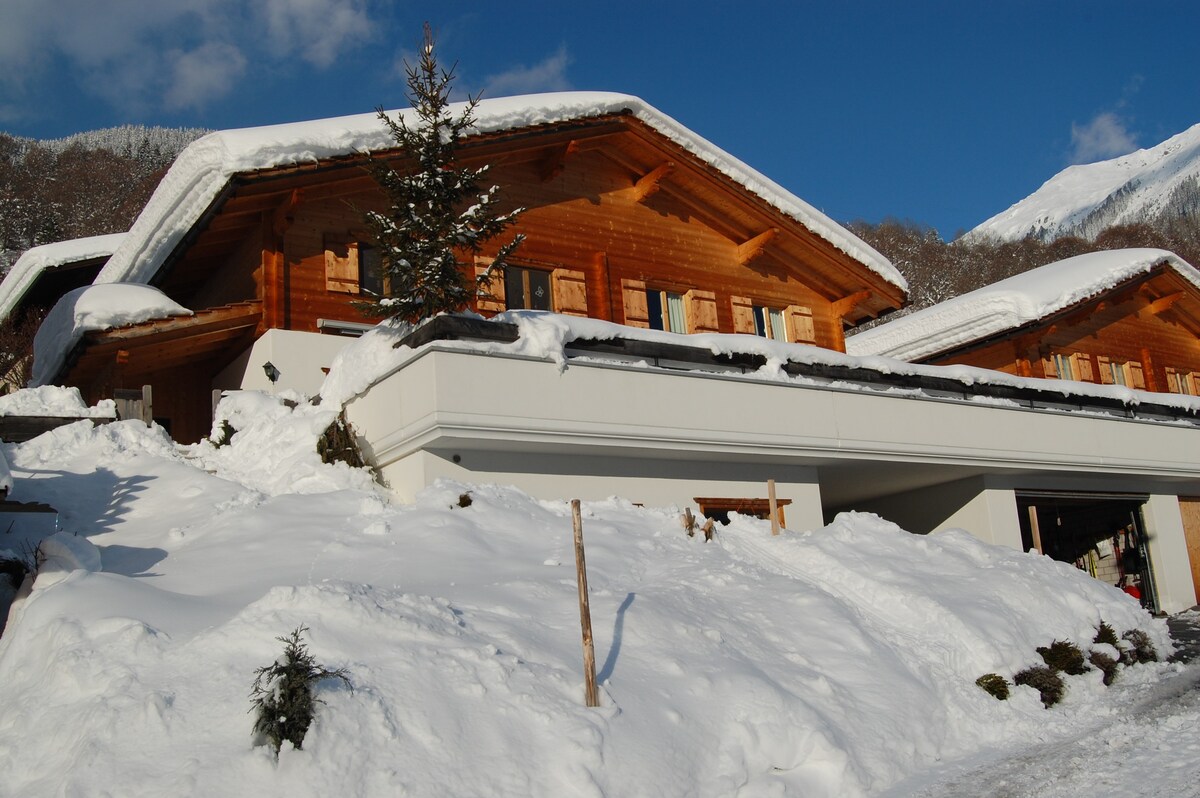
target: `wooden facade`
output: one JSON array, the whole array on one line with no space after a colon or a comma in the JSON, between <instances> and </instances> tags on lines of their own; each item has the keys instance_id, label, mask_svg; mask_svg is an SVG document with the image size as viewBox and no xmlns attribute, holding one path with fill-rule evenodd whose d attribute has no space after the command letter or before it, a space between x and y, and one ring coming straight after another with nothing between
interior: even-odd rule
<instances>
[{"instance_id":1,"label":"wooden facade","mask_svg":"<svg viewBox=\"0 0 1200 798\"><path fill-rule=\"evenodd\" d=\"M927 358L923 362L939 365L972 365L1024 376L1066 379L1102 384L1113 384L1151 391L1200 395L1200 288L1164 264L1103 294L1024 327Z\"/></svg>"},{"instance_id":2,"label":"wooden facade","mask_svg":"<svg viewBox=\"0 0 1200 798\"><path fill-rule=\"evenodd\" d=\"M487 181L501 186L505 206L525 208L513 230L526 238L511 261L513 273L498 281L471 308L487 316L509 307L537 307L631 325L685 332L753 333L844 351L843 329L903 304L903 290L646 124L624 113L484 135L466 140L461 151L464 165L491 165ZM197 311L254 303L258 311L256 334L272 328L320 333L327 322L363 322L364 316L354 305L368 289L380 290L363 211L382 208L384 197L356 155L236 175L150 281L172 299ZM107 391L119 370L100 366L96 355L84 371L77 363L69 378L95 398ZM175 424L180 439L194 439L209 411L207 394L194 410L197 420ZM221 352L189 367L209 380L235 352ZM90 344L97 352L107 352L98 336ZM124 373L133 378L128 353Z\"/></svg>"}]
</instances>

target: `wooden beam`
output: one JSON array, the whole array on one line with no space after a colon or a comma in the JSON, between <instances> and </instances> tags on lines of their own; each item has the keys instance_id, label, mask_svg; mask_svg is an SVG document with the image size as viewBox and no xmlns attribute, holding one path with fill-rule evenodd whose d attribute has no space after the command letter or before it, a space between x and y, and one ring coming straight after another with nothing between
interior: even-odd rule
<instances>
[{"instance_id":1,"label":"wooden beam","mask_svg":"<svg viewBox=\"0 0 1200 798\"><path fill-rule=\"evenodd\" d=\"M664 179L675 167L675 162L668 161L661 164L639 178L631 188L630 192L636 202L643 202L659 190Z\"/></svg>"},{"instance_id":2,"label":"wooden beam","mask_svg":"<svg viewBox=\"0 0 1200 798\"><path fill-rule=\"evenodd\" d=\"M547 182L560 175L565 168L566 160L580 151L580 146L577 140L572 139L565 144L551 149L550 151L538 166L538 172L541 182Z\"/></svg>"},{"instance_id":3,"label":"wooden beam","mask_svg":"<svg viewBox=\"0 0 1200 798\"><path fill-rule=\"evenodd\" d=\"M832 304L832 313L835 318L843 318L853 312L858 305L870 298L871 292L865 289L835 301Z\"/></svg>"},{"instance_id":4,"label":"wooden beam","mask_svg":"<svg viewBox=\"0 0 1200 798\"><path fill-rule=\"evenodd\" d=\"M1159 298L1150 302L1144 310L1152 315L1157 316L1170 309L1185 296L1183 291L1178 291L1173 293Z\"/></svg>"},{"instance_id":5,"label":"wooden beam","mask_svg":"<svg viewBox=\"0 0 1200 798\"><path fill-rule=\"evenodd\" d=\"M294 222L297 208L301 205L304 199L304 191L298 188L291 191L281 204L275 210L272 221L272 230L277 236L282 237Z\"/></svg>"},{"instance_id":6,"label":"wooden beam","mask_svg":"<svg viewBox=\"0 0 1200 798\"><path fill-rule=\"evenodd\" d=\"M738 265L744 266L754 259L761 255L765 248L779 233L779 228L771 227L737 246L737 259Z\"/></svg>"}]
</instances>

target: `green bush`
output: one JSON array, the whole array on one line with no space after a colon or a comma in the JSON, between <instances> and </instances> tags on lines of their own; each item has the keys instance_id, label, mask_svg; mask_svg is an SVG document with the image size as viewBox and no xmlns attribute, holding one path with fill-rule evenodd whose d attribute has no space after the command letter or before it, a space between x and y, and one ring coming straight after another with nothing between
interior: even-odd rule
<instances>
[{"instance_id":1,"label":"green bush","mask_svg":"<svg viewBox=\"0 0 1200 798\"><path fill-rule=\"evenodd\" d=\"M1083 652L1073 642L1054 640L1049 647L1040 647L1036 649L1047 665L1054 670L1066 673L1070 675L1078 675L1086 673L1089 669L1084 660Z\"/></svg>"},{"instance_id":2,"label":"green bush","mask_svg":"<svg viewBox=\"0 0 1200 798\"><path fill-rule=\"evenodd\" d=\"M1093 641L1094 644L1107 644L1117 648L1118 646L1118 638L1116 633L1112 626L1103 621L1099 625Z\"/></svg>"},{"instance_id":3,"label":"green bush","mask_svg":"<svg viewBox=\"0 0 1200 798\"><path fill-rule=\"evenodd\" d=\"M1134 662L1145 663L1158 661L1159 657L1157 652L1147 633L1139 629L1132 629L1124 632L1123 637L1131 646L1130 653Z\"/></svg>"},{"instance_id":4,"label":"green bush","mask_svg":"<svg viewBox=\"0 0 1200 798\"><path fill-rule=\"evenodd\" d=\"M314 716L316 704L325 703L314 696L314 688L322 679L333 678L339 679L352 689L347 673L344 669L329 670L317 663L301 638L308 628L300 625L289 635L276 638L285 645L284 655L271 665L257 669L251 693L252 705L251 711L257 713L254 729L255 734L272 745L277 756L284 740L291 742L296 749L301 749L303 740Z\"/></svg>"},{"instance_id":5,"label":"green bush","mask_svg":"<svg viewBox=\"0 0 1200 798\"><path fill-rule=\"evenodd\" d=\"M1029 686L1038 690L1044 707L1049 708L1061 700L1065 691L1065 686L1061 678L1055 670L1045 666L1033 666L1016 674L1013 680L1015 684Z\"/></svg>"},{"instance_id":6,"label":"green bush","mask_svg":"<svg viewBox=\"0 0 1200 798\"><path fill-rule=\"evenodd\" d=\"M979 677L976 681L976 685L994 697L999 700L1007 700L1009 696L1009 684L1007 680L998 674L993 673L989 673Z\"/></svg>"}]
</instances>

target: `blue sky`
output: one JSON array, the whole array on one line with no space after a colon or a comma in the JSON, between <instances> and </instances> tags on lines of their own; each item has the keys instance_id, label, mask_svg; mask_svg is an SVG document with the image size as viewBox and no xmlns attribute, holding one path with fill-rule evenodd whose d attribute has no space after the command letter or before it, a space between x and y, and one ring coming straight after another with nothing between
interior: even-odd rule
<instances>
[{"instance_id":1,"label":"blue sky","mask_svg":"<svg viewBox=\"0 0 1200 798\"><path fill-rule=\"evenodd\" d=\"M623 2L410 3L375 0L5 0L0 5L0 131L43 139L125 123L228 128L332 116L406 105L401 64L420 42L422 21L433 24L443 60L458 61L459 88L491 96L549 90L598 89L634 93L840 221L897 217L933 225L947 238L1010 206L1068 164L1104 159L1154 144L1200 121L1200 66L1195 57L1200 8L1197 2L864 2Z\"/></svg>"}]
</instances>

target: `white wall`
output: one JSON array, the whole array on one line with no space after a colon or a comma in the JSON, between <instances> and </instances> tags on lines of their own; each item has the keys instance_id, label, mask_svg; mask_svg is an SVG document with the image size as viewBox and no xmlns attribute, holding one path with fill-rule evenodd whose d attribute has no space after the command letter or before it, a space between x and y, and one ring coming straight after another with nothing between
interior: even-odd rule
<instances>
[{"instance_id":1,"label":"white wall","mask_svg":"<svg viewBox=\"0 0 1200 798\"><path fill-rule=\"evenodd\" d=\"M321 370L330 366L335 356L353 339L348 337L307 332L273 329L267 331L246 351L214 378L213 388L223 390L243 389L247 390L276 391L291 389L310 396L315 395L323 383L325 373ZM269 361L280 371L279 381L273 386L267 378L263 367Z\"/></svg>"},{"instance_id":2,"label":"white wall","mask_svg":"<svg viewBox=\"0 0 1200 798\"><path fill-rule=\"evenodd\" d=\"M1143 508L1143 518L1145 522L1151 561L1161 610L1169 614L1180 612L1194 605L1196 592L1193 584L1189 558L1178 499L1175 495L1153 494Z\"/></svg>"}]
</instances>

